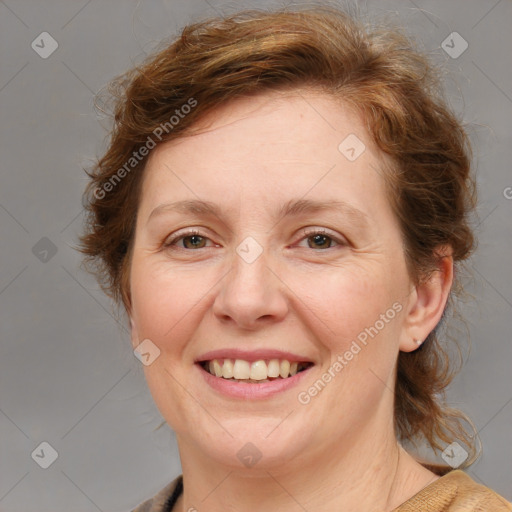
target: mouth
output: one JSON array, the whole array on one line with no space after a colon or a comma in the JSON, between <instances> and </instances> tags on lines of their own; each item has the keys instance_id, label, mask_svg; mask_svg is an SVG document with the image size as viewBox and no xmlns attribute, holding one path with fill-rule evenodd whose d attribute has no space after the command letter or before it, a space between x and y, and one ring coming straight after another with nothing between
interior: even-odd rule
<instances>
[{"instance_id":1,"label":"mouth","mask_svg":"<svg viewBox=\"0 0 512 512\"><path fill-rule=\"evenodd\" d=\"M200 361L197 363L203 370L216 378L232 382L239 382L251 384L258 384L281 380L282 381L289 379L313 366L313 363L308 361L292 361L285 359L262 359L255 361L249 361L242 359L227 359L215 359Z\"/></svg>"}]
</instances>

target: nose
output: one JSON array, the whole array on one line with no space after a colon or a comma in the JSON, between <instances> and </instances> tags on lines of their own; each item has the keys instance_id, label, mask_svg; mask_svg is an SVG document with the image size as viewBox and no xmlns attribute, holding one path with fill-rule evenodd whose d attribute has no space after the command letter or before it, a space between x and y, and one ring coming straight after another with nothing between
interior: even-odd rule
<instances>
[{"instance_id":1,"label":"nose","mask_svg":"<svg viewBox=\"0 0 512 512\"><path fill-rule=\"evenodd\" d=\"M270 268L264 251L254 262L248 262L235 253L233 257L232 268L221 281L221 288L212 306L214 314L222 323L230 323L240 329L247 330L255 330L269 324L280 322L285 317L289 308L286 293L286 286L276 271Z\"/></svg>"}]
</instances>

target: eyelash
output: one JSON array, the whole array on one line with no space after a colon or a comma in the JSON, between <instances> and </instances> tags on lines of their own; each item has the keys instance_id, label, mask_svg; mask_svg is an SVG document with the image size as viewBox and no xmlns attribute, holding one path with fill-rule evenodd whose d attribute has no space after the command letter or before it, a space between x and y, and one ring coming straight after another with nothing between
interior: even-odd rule
<instances>
[{"instance_id":1,"label":"eyelash","mask_svg":"<svg viewBox=\"0 0 512 512\"><path fill-rule=\"evenodd\" d=\"M305 228L303 231L303 237L300 241L316 235L321 235L327 237L340 246L347 246L346 242L331 234L326 230L322 228L318 229L309 229ZM164 249L171 249L179 241L192 236L199 236L204 239L211 240L207 237L202 235L199 230L189 230L184 232L178 233L170 240L163 244ZM183 247L179 247L178 250L193 251L195 249L188 249ZM319 251L325 251L329 249L333 249L335 247L330 247L326 249L319 249ZM204 249L203 247L198 249Z\"/></svg>"}]
</instances>

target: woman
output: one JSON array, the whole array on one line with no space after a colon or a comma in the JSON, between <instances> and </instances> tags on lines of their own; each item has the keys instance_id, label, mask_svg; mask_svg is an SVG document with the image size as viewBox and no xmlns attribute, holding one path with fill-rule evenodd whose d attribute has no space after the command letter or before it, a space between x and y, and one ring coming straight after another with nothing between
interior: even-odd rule
<instances>
[{"instance_id":1,"label":"woman","mask_svg":"<svg viewBox=\"0 0 512 512\"><path fill-rule=\"evenodd\" d=\"M206 511L243 510L400 511L511 510L511 504L461 471L475 459L472 437L461 425L462 413L447 408L439 398L452 377L436 331L456 288L455 270L474 248L468 217L475 203L467 138L461 126L436 93L437 82L427 61L396 31L367 29L338 9L317 7L296 12L247 11L225 19L218 18L186 27L180 37L116 82L119 96L110 146L92 173L86 196L90 222L81 243L106 292L123 305L130 319L133 350L143 364L148 386L161 413L176 434L183 474L134 511ZM455 462L444 467L420 461L401 446L422 438Z\"/></svg>"}]
</instances>

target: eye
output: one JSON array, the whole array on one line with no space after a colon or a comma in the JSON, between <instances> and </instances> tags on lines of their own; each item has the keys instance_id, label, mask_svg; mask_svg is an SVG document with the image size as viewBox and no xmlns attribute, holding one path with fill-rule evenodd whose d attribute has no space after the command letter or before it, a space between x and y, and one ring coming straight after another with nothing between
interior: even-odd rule
<instances>
[{"instance_id":1,"label":"eye","mask_svg":"<svg viewBox=\"0 0 512 512\"><path fill-rule=\"evenodd\" d=\"M211 240L207 237L200 234L200 231L195 229L183 232L179 232L170 239L165 242L163 248L174 248L186 250L191 250L207 248L206 243ZM304 240L308 240L308 247L324 250L331 248L333 243L341 246L348 245L344 241L323 229L314 228L316 229L303 229Z\"/></svg>"},{"instance_id":2,"label":"eye","mask_svg":"<svg viewBox=\"0 0 512 512\"><path fill-rule=\"evenodd\" d=\"M200 249L205 248L205 243L209 238L202 236L198 230L188 230L188 231L179 233L164 243L164 248L169 248L177 245L178 242L183 242L185 246L178 246L178 249Z\"/></svg>"},{"instance_id":3,"label":"eye","mask_svg":"<svg viewBox=\"0 0 512 512\"><path fill-rule=\"evenodd\" d=\"M308 248L318 248L323 250L331 248L332 242L342 246L348 244L337 237L329 233L324 229L314 228L316 229L304 229L303 233L305 237L304 239L308 241Z\"/></svg>"}]
</instances>

